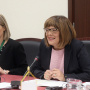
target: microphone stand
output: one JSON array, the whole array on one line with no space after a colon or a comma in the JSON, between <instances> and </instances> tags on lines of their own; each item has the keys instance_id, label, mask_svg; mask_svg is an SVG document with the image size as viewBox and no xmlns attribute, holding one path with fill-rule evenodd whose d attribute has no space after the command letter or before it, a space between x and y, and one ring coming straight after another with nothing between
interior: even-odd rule
<instances>
[{"instance_id":1,"label":"microphone stand","mask_svg":"<svg viewBox=\"0 0 90 90\"><path fill-rule=\"evenodd\" d=\"M27 75L29 76L30 75L36 79L36 77L31 73L30 68L31 67L32 67L33 64L37 61L39 57L37 56L36 56L32 64L31 65L32 66L29 66L28 65L27 70L24 75L21 81L21 84Z\"/></svg>"},{"instance_id":2,"label":"microphone stand","mask_svg":"<svg viewBox=\"0 0 90 90\"><path fill-rule=\"evenodd\" d=\"M30 71L30 67L28 65L27 70L27 71L21 81L21 84L25 78L25 77L30 75L36 79L36 78Z\"/></svg>"}]
</instances>

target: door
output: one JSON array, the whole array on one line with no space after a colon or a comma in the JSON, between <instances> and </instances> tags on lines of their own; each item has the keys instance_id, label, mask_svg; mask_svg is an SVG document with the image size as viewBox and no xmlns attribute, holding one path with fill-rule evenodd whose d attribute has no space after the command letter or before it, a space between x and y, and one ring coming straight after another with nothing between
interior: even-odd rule
<instances>
[{"instance_id":1,"label":"door","mask_svg":"<svg viewBox=\"0 0 90 90\"><path fill-rule=\"evenodd\" d=\"M75 28L77 34L77 38L88 37L90 37L90 0L68 0L68 17L72 23Z\"/></svg>"}]
</instances>

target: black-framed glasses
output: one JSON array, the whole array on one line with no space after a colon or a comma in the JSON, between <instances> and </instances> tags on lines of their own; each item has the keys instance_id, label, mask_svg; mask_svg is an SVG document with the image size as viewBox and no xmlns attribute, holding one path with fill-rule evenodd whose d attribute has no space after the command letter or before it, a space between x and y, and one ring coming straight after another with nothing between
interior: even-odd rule
<instances>
[{"instance_id":1,"label":"black-framed glasses","mask_svg":"<svg viewBox=\"0 0 90 90\"><path fill-rule=\"evenodd\" d=\"M49 31L53 33L55 33L59 30L55 28L47 29L49 28L44 28L45 33L48 33Z\"/></svg>"}]
</instances>

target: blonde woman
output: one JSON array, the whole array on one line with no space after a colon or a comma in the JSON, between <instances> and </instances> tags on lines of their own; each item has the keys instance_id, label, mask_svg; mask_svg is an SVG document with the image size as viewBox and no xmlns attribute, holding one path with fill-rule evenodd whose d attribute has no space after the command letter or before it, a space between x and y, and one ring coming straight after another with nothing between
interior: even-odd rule
<instances>
[{"instance_id":1,"label":"blonde woman","mask_svg":"<svg viewBox=\"0 0 90 90\"><path fill-rule=\"evenodd\" d=\"M0 74L8 74L19 75L23 75L26 70L27 67L26 56L24 52L24 49L22 45L16 41L10 38L10 31L7 23L6 20L3 15L0 14Z\"/></svg>"}]
</instances>

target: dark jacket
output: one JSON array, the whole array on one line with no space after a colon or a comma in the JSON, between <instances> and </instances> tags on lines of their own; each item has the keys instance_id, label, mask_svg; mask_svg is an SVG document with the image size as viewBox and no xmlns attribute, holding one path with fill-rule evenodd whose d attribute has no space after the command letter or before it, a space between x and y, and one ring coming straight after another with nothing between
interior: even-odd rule
<instances>
[{"instance_id":1,"label":"dark jacket","mask_svg":"<svg viewBox=\"0 0 90 90\"><path fill-rule=\"evenodd\" d=\"M23 75L25 72L27 68L26 56L24 50L23 46L18 42L14 40L10 39L9 39L7 43L3 46L1 51L0 52L0 66L1 68L6 70L10 70L9 74L18 75Z\"/></svg>"},{"instance_id":2,"label":"dark jacket","mask_svg":"<svg viewBox=\"0 0 90 90\"><path fill-rule=\"evenodd\" d=\"M73 40L72 40L71 44L69 44L65 46L64 57L64 74L65 78L72 78L81 79L83 81L90 81L90 59L88 54L84 45L81 41L75 39ZM52 48L52 46L48 47L47 48L44 42L44 41L43 39L40 45L39 60L32 66L31 70L34 75L38 78L43 78L44 73L48 68L49 70L51 56Z\"/></svg>"}]
</instances>

